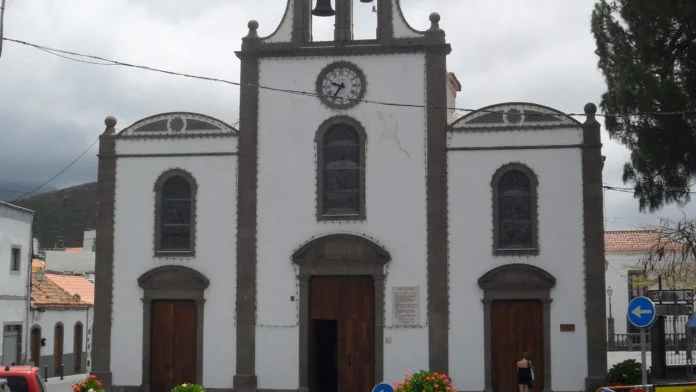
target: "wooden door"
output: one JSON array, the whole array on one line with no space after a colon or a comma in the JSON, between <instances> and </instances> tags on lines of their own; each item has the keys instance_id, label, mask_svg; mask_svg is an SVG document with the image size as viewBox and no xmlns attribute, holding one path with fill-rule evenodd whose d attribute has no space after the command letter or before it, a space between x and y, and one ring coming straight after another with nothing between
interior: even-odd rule
<instances>
[{"instance_id":1,"label":"wooden door","mask_svg":"<svg viewBox=\"0 0 696 392\"><path fill-rule=\"evenodd\" d=\"M61 366L63 363L63 346L64 330L62 324L59 323L55 325L54 332L54 375L59 375L60 373Z\"/></svg>"},{"instance_id":2,"label":"wooden door","mask_svg":"<svg viewBox=\"0 0 696 392\"><path fill-rule=\"evenodd\" d=\"M150 392L169 392L174 386L184 383L198 383L197 376L197 311L195 302L187 300L154 300L151 306Z\"/></svg>"},{"instance_id":3,"label":"wooden door","mask_svg":"<svg viewBox=\"0 0 696 392\"><path fill-rule=\"evenodd\" d=\"M34 327L31 329L30 346L30 350L31 360L34 366L40 367L41 337L41 329L38 327Z\"/></svg>"},{"instance_id":4,"label":"wooden door","mask_svg":"<svg viewBox=\"0 0 696 392\"><path fill-rule=\"evenodd\" d=\"M543 309L541 301L535 300L508 300L492 302L491 316L492 340L491 344L492 376L493 392L514 392L518 391L516 362L521 359L523 351L527 351L532 362L535 374L535 383L533 391L543 391L543 371L544 367L543 358Z\"/></svg>"},{"instance_id":5,"label":"wooden door","mask_svg":"<svg viewBox=\"0 0 696 392\"><path fill-rule=\"evenodd\" d=\"M374 337L374 280L369 276L318 276L311 279L310 288L310 364L309 369L310 387L312 391L329 392L341 392L370 391L375 384ZM333 355L335 366L328 365L320 359ZM326 337L333 329L332 325L336 325L333 337ZM326 374L326 370L336 375Z\"/></svg>"},{"instance_id":6,"label":"wooden door","mask_svg":"<svg viewBox=\"0 0 696 392\"><path fill-rule=\"evenodd\" d=\"M73 373L77 374L81 373L82 366L82 356L83 348L82 350L83 334L83 329L82 324L78 322L75 324L74 329L73 354L74 352L74 364Z\"/></svg>"}]
</instances>

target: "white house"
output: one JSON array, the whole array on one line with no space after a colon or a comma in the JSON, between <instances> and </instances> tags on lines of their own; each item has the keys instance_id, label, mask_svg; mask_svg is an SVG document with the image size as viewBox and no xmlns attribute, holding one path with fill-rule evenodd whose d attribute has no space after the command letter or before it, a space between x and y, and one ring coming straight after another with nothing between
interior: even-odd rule
<instances>
[{"instance_id":1,"label":"white house","mask_svg":"<svg viewBox=\"0 0 696 392\"><path fill-rule=\"evenodd\" d=\"M27 328L27 318L29 302L29 288L33 240L32 227L34 215L32 211L0 201L0 325L2 325L2 337L0 341L0 364L23 363L26 354Z\"/></svg>"},{"instance_id":2,"label":"white house","mask_svg":"<svg viewBox=\"0 0 696 392\"><path fill-rule=\"evenodd\" d=\"M79 273L93 275L95 268L95 260L94 243L96 230L86 230L84 233L83 246L74 248L48 249L45 250L45 256L46 268L50 271L58 271Z\"/></svg>"},{"instance_id":3,"label":"white house","mask_svg":"<svg viewBox=\"0 0 696 392\"><path fill-rule=\"evenodd\" d=\"M516 388L515 362L526 349L535 363L536 391L594 391L603 381L606 370L606 343L601 140L595 105L587 104L584 124L547 106L528 103L499 103L468 114L448 124L453 111L444 109L459 89L445 62L451 49L434 13L428 31L415 31L404 19L398 0L378 0L376 39L353 41L351 6L371 6L348 0L335 0L335 41L314 43L311 32L312 1L289 0L284 18L272 36L260 38L253 20L242 43L239 129L202 114L181 112L156 114L117 131L115 118L109 116L100 143L98 179L100 217L97 229L93 371L112 392L166 392L177 383L194 381L219 391L369 391L376 383L403 380L403 373L426 369L448 374L459 389L470 391L509 391ZM325 11L334 10L328 0L316 6ZM314 97L289 91L314 92Z\"/></svg>"}]
</instances>

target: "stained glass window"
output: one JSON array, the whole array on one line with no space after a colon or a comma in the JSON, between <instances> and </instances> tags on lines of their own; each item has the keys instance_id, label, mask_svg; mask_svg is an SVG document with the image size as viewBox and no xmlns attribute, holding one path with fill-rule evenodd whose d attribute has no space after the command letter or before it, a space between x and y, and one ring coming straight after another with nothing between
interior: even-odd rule
<instances>
[{"instance_id":1,"label":"stained glass window","mask_svg":"<svg viewBox=\"0 0 696 392\"><path fill-rule=\"evenodd\" d=\"M533 241L532 210L532 191L530 178L524 173L518 170L511 170L501 176L497 185L498 187L498 249L528 249L534 247Z\"/></svg>"},{"instance_id":2,"label":"stained glass window","mask_svg":"<svg viewBox=\"0 0 696 392\"><path fill-rule=\"evenodd\" d=\"M160 230L160 250L165 251L171 251L190 250L191 224L192 201L191 198L191 186L187 180L179 175L166 180L161 189Z\"/></svg>"},{"instance_id":3,"label":"stained glass window","mask_svg":"<svg viewBox=\"0 0 696 392\"><path fill-rule=\"evenodd\" d=\"M323 139L323 165L322 214L327 217L336 216L359 216L361 209L361 180L362 176L361 153L361 142L358 132L347 124L338 124L328 129L325 133Z\"/></svg>"}]
</instances>

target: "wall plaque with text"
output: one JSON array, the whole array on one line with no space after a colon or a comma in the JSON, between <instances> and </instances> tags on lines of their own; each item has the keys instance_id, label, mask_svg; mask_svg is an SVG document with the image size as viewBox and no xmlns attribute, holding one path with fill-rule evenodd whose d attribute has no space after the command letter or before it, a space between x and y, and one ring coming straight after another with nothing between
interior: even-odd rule
<instances>
[{"instance_id":1,"label":"wall plaque with text","mask_svg":"<svg viewBox=\"0 0 696 392\"><path fill-rule=\"evenodd\" d=\"M419 286L414 286L412 287L392 287L393 297L393 325L398 326L420 326L420 305Z\"/></svg>"}]
</instances>

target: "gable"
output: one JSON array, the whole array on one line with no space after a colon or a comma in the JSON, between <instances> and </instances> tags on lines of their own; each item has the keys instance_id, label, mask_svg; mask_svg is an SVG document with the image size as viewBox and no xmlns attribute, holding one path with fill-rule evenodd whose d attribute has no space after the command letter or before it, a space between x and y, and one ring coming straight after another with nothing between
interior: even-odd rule
<instances>
[{"instance_id":1,"label":"gable","mask_svg":"<svg viewBox=\"0 0 696 392\"><path fill-rule=\"evenodd\" d=\"M450 125L450 131L491 131L524 130L577 127L581 126L580 122L557 110L537 104L527 103L503 103L482 108L465 115Z\"/></svg>"},{"instance_id":2,"label":"gable","mask_svg":"<svg viewBox=\"0 0 696 392\"><path fill-rule=\"evenodd\" d=\"M118 137L122 138L153 137L191 137L214 136L236 136L238 133L237 129L221 121L209 116L201 114L185 112L172 112L170 113L164 113L148 117L140 120L119 132Z\"/></svg>"}]
</instances>

